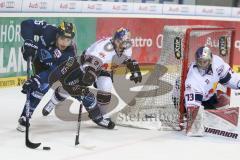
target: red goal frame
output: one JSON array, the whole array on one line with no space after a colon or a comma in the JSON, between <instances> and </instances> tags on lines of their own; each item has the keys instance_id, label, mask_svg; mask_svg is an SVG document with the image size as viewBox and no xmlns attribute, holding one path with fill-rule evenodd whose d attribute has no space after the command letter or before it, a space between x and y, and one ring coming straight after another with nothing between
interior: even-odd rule
<instances>
[{"instance_id":1,"label":"red goal frame","mask_svg":"<svg viewBox=\"0 0 240 160\"><path fill-rule=\"evenodd\" d=\"M189 54L190 46L188 45L190 41L190 36L191 32L196 31L231 31L231 41L230 50L229 50L231 54L230 55L229 65L232 67L233 67L233 59L234 51L235 33L235 28L227 28L216 27L212 28L188 28L186 31L186 33L184 39L185 39L183 48L184 47L183 52L184 50L184 56L182 64L183 68L182 66L181 82L180 105L179 109L180 115L180 122L182 122L185 110L184 103L184 98L185 84L185 80L187 75L189 62ZM231 91L230 89L227 89L227 93L230 97Z\"/></svg>"}]
</instances>

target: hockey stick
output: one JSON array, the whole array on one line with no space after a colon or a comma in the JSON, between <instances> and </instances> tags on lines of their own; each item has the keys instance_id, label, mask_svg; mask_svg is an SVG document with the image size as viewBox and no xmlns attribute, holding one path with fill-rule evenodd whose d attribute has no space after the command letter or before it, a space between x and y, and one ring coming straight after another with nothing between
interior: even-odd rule
<instances>
[{"instance_id":1,"label":"hockey stick","mask_svg":"<svg viewBox=\"0 0 240 160\"><path fill-rule=\"evenodd\" d=\"M79 139L80 129L81 122L82 108L83 107L82 102L80 105L78 117L77 124L77 131L75 139L75 145L76 147L79 143Z\"/></svg>"},{"instance_id":2,"label":"hockey stick","mask_svg":"<svg viewBox=\"0 0 240 160\"><path fill-rule=\"evenodd\" d=\"M29 116L30 112L29 114L30 106L30 90L28 90L27 93L26 109L26 126L25 139L25 143L28 148L34 149L40 146L42 144L40 143L32 143L29 139ZM29 57L27 61L27 79L31 78L30 77L30 67L31 57Z\"/></svg>"}]
</instances>

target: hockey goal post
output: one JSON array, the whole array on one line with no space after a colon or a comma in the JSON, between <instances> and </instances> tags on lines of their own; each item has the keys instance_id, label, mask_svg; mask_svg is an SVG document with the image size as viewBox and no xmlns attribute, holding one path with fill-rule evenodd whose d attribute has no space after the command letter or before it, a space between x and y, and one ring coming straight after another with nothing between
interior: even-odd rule
<instances>
[{"instance_id":1,"label":"hockey goal post","mask_svg":"<svg viewBox=\"0 0 240 160\"><path fill-rule=\"evenodd\" d=\"M181 130L181 124L184 113L184 83L186 78L188 67L194 59L196 49L202 46L207 46L212 50L213 54L216 54L223 58L225 62L229 63L232 67L233 57L233 49L235 33L234 28L227 28L212 26L164 26L163 35L163 45L160 54L159 60L151 71L151 73L145 80L141 90L151 90L156 94L147 95L143 95L148 93L142 92L137 96L135 98L136 103L133 105L128 105L119 112L116 120L117 124L127 126L140 128L164 130ZM230 90L227 91L223 86L223 90L230 94Z\"/></svg>"}]
</instances>

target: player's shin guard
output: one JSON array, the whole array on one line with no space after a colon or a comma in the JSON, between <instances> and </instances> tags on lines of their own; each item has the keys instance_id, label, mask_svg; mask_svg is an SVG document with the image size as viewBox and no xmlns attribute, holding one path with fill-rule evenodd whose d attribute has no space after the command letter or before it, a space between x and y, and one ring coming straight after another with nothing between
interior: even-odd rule
<instances>
[{"instance_id":1,"label":"player's shin guard","mask_svg":"<svg viewBox=\"0 0 240 160\"><path fill-rule=\"evenodd\" d=\"M104 118L99 107L96 102L94 95L91 93L89 94L83 98L82 102L89 114L89 118L93 120L96 124L105 128L112 129L115 127L115 123L110 120L112 119L108 118Z\"/></svg>"},{"instance_id":2,"label":"player's shin guard","mask_svg":"<svg viewBox=\"0 0 240 160\"><path fill-rule=\"evenodd\" d=\"M44 107L42 111L43 116L46 116L50 114L53 109L54 109L56 105L63 101L68 97L68 93L61 87L58 87L55 91L50 100Z\"/></svg>"},{"instance_id":3,"label":"player's shin guard","mask_svg":"<svg viewBox=\"0 0 240 160\"><path fill-rule=\"evenodd\" d=\"M32 92L30 96L30 103L29 114L29 118L31 118L31 116L36 108L40 102L41 97L42 99L43 94L39 92L35 91L36 92ZM26 105L25 105L20 117L18 121L18 123L17 130L23 132L25 132L26 126Z\"/></svg>"},{"instance_id":4,"label":"player's shin guard","mask_svg":"<svg viewBox=\"0 0 240 160\"><path fill-rule=\"evenodd\" d=\"M193 107L188 107L187 110L187 125L186 132L187 136L204 136L204 126L203 122L204 112L203 107L191 106Z\"/></svg>"},{"instance_id":5,"label":"player's shin guard","mask_svg":"<svg viewBox=\"0 0 240 160\"><path fill-rule=\"evenodd\" d=\"M102 91L98 91L97 94L97 102L100 108L102 114L106 114L107 112L107 105L110 103L111 99L111 94L110 92Z\"/></svg>"}]
</instances>

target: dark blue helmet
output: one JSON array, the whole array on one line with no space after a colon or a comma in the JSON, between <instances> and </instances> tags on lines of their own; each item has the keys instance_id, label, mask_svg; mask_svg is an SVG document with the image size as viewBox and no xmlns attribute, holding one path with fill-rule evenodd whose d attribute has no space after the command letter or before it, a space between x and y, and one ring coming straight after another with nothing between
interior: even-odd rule
<instances>
[{"instance_id":1,"label":"dark blue helmet","mask_svg":"<svg viewBox=\"0 0 240 160\"><path fill-rule=\"evenodd\" d=\"M131 37L130 32L128 29L122 27L120 28L115 32L113 36L113 40L122 40L120 41L130 40L130 35Z\"/></svg>"},{"instance_id":2,"label":"dark blue helmet","mask_svg":"<svg viewBox=\"0 0 240 160\"><path fill-rule=\"evenodd\" d=\"M212 53L210 49L210 48L202 46L203 47L198 48L195 54L195 58L197 66L202 69L207 69L211 63L212 61Z\"/></svg>"},{"instance_id":3,"label":"dark blue helmet","mask_svg":"<svg viewBox=\"0 0 240 160\"><path fill-rule=\"evenodd\" d=\"M118 29L114 34L112 40L115 46L115 50L120 53L124 51L123 50L131 47L132 46L131 39L131 34L129 30L125 28L122 27Z\"/></svg>"}]
</instances>

